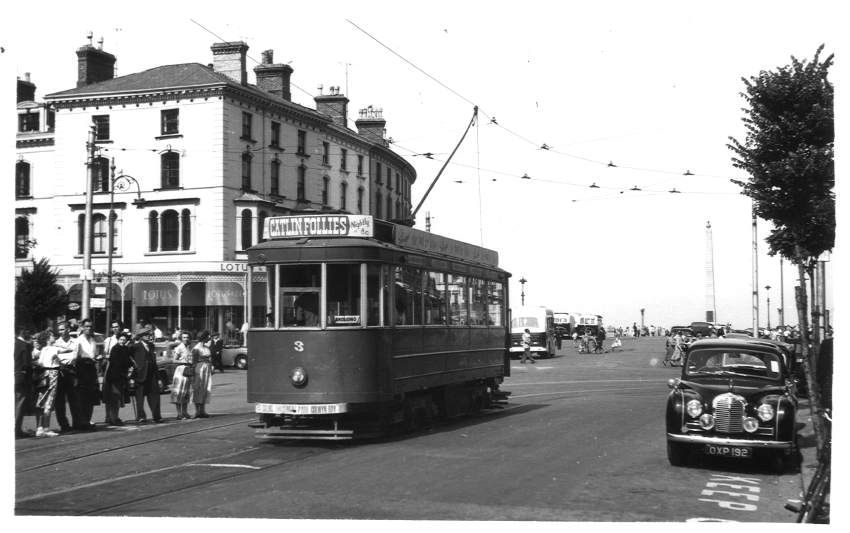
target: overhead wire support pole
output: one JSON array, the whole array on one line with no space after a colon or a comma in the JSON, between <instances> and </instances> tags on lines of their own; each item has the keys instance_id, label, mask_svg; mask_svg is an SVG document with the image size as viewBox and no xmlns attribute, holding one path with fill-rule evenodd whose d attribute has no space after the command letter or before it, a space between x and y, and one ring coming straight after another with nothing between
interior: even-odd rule
<instances>
[{"instance_id":1,"label":"overhead wire support pole","mask_svg":"<svg viewBox=\"0 0 850 533\"><path fill-rule=\"evenodd\" d=\"M91 281L94 275L91 268L92 242L93 196L93 185L95 168L96 134L96 128L93 123L90 127L87 146L88 150L88 156L86 172L86 197L84 222L83 263L81 274L82 287L81 296L81 320L89 318L90 310L90 299Z\"/></svg>"},{"instance_id":2,"label":"overhead wire support pole","mask_svg":"<svg viewBox=\"0 0 850 533\"><path fill-rule=\"evenodd\" d=\"M464 133L454 149L446 160L424 195L412 213L410 218L414 219L417 213L447 166L465 138L468 132L477 119L478 113L478 106L475 105L473 115Z\"/></svg>"}]
</instances>

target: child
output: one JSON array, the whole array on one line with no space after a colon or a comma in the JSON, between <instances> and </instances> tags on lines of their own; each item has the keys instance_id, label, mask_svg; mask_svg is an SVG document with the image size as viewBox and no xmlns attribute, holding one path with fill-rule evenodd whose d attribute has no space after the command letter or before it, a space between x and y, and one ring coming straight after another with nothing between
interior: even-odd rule
<instances>
[{"instance_id":1,"label":"child","mask_svg":"<svg viewBox=\"0 0 850 533\"><path fill-rule=\"evenodd\" d=\"M611 346L611 352L614 352L616 348L618 348L622 349L622 343L619 334L616 334Z\"/></svg>"}]
</instances>

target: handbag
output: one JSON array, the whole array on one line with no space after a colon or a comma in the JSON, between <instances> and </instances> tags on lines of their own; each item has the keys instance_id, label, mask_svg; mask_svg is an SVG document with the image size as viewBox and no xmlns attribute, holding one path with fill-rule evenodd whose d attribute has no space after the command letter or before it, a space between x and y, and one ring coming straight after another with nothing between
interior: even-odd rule
<instances>
[{"instance_id":1,"label":"handbag","mask_svg":"<svg viewBox=\"0 0 850 533\"><path fill-rule=\"evenodd\" d=\"M183 377L193 377L194 375L194 366L190 364L188 364L183 367Z\"/></svg>"}]
</instances>

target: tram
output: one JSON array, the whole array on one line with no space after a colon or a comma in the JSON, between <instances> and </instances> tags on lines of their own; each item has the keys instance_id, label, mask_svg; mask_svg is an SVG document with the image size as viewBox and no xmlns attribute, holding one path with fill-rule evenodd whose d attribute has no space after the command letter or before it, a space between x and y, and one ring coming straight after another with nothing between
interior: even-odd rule
<instances>
[{"instance_id":1,"label":"tram","mask_svg":"<svg viewBox=\"0 0 850 533\"><path fill-rule=\"evenodd\" d=\"M432 418L450 417L485 409L507 397L498 387L510 373L509 347L508 286L509 273L499 268L495 251L363 215L319 214L268 218L264 222L264 241L248 249L249 307L247 398L260 418L252 425L261 438L344 440L382 435L393 429L413 429Z\"/></svg>"}]
</instances>

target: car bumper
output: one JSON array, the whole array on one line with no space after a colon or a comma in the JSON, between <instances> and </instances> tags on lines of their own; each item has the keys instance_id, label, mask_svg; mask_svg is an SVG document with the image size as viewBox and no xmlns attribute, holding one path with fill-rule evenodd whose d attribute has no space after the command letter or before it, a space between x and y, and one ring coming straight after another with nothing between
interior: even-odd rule
<instances>
[{"instance_id":1,"label":"car bumper","mask_svg":"<svg viewBox=\"0 0 850 533\"><path fill-rule=\"evenodd\" d=\"M769 441L718 437L714 437L701 435L687 435L667 433L667 440L671 442L675 442L695 444L708 444L771 449L791 449L795 445L790 441Z\"/></svg>"},{"instance_id":2,"label":"car bumper","mask_svg":"<svg viewBox=\"0 0 850 533\"><path fill-rule=\"evenodd\" d=\"M530 352L545 352L548 350L544 347L534 346L530 348ZM510 353L520 353L524 352L524 348L520 347L510 347L510 350L509 348Z\"/></svg>"}]
</instances>

